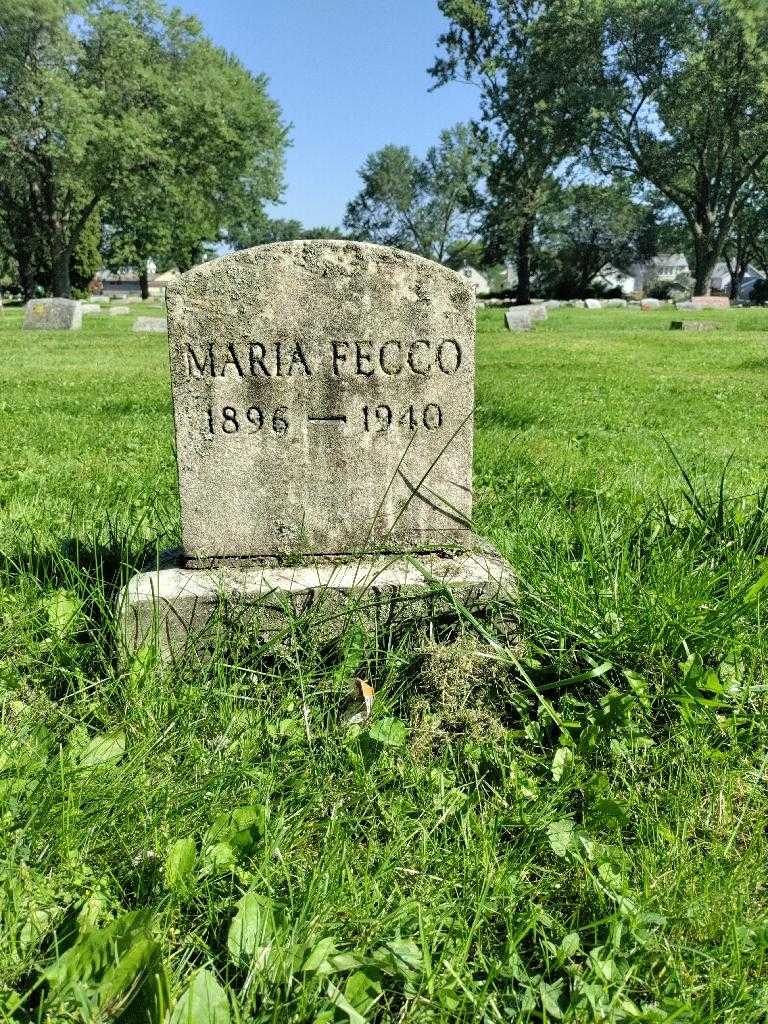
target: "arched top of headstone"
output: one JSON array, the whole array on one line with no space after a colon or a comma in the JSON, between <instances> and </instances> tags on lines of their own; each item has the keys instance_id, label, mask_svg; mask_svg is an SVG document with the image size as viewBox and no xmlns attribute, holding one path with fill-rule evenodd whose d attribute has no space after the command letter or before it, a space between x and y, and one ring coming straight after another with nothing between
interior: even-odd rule
<instances>
[{"instance_id":1,"label":"arched top of headstone","mask_svg":"<svg viewBox=\"0 0 768 1024\"><path fill-rule=\"evenodd\" d=\"M469 536L474 375L474 290L459 274L417 255L366 243L337 240L307 240L266 245L228 255L195 268L168 286L166 294L185 553L192 561L288 554L327 554L381 550L424 550L460 544Z\"/></svg>"}]
</instances>

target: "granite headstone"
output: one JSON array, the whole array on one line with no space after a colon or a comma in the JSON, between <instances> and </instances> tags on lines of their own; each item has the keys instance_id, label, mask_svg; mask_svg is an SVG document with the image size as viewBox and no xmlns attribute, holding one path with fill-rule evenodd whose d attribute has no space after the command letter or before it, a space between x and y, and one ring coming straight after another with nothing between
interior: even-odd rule
<instances>
[{"instance_id":1,"label":"granite headstone","mask_svg":"<svg viewBox=\"0 0 768 1024\"><path fill-rule=\"evenodd\" d=\"M82 325L82 313L80 301L61 298L42 298L30 300L26 305L22 328L26 330L79 330Z\"/></svg>"}]
</instances>

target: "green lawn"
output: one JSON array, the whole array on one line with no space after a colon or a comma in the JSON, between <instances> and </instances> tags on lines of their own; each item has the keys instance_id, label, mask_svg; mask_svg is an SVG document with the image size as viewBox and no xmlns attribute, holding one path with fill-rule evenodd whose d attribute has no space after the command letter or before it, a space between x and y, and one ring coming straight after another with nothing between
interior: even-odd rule
<instances>
[{"instance_id":1,"label":"green lawn","mask_svg":"<svg viewBox=\"0 0 768 1024\"><path fill-rule=\"evenodd\" d=\"M330 651L300 633L276 650L233 637L210 664L163 670L146 656L118 665L111 614L116 589L151 550L179 544L179 526L165 338L131 333L130 318L87 317L81 333L21 332L21 311L6 308L0 320L0 1019L19 1021L159 1020L165 1005L175 1024L238 1021L605 1021L763 1022L768 1007L766 633L762 608L768 558L768 310L691 313L720 321L724 330L703 334L669 332L670 312L557 310L531 334L509 334L500 311L482 311L479 318L476 453L476 524L511 560L520 576L520 636L511 641L468 624L448 647L418 636L384 642L356 633ZM338 710L355 679L378 689L372 728L345 727Z\"/></svg>"}]
</instances>

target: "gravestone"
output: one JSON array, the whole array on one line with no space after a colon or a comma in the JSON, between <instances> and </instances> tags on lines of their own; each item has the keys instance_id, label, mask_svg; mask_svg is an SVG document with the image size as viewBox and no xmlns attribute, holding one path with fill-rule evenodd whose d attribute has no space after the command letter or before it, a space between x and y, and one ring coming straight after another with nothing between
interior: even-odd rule
<instances>
[{"instance_id":1,"label":"gravestone","mask_svg":"<svg viewBox=\"0 0 768 1024\"><path fill-rule=\"evenodd\" d=\"M671 321L671 330L698 332L716 331L722 329L722 324L712 320L704 321L684 320L686 321Z\"/></svg>"},{"instance_id":2,"label":"gravestone","mask_svg":"<svg viewBox=\"0 0 768 1024\"><path fill-rule=\"evenodd\" d=\"M702 308L725 309L730 308L731 303L729 298L725 296L692 296L691 301L693 308Z\"/></svg>"},{"instance_id":3,"label":"gravestone","mask_svg":"<svg viewBox=\"0 0 768 1024\"><path fill-rule=\"evenodd\" d=\"M89 303L85 302L81 304L81 311L83 315L92 315L101 313L101 305L96 303Z\"/></svg>"},{"instance_id":4,"label":"gravestone","mask_svg":"<svg viewBox=\"0 0 768 1024\"><path fill-rule=\"evenodd\" d=\"M508 309L505 315L505 322L508 329L512 331L524 331L531 330L535 321L539 321L546 320L548 315L546 306L543 304L535 305L513 306Z\"/></svg>"},{"instance_id":5,"label":"gravestone","mask_svg":"<svg viewBox=\"0 0 768 1024\"><path fill-rule=\"evenodd\" d=\"M583 307L590 310L598 310L602 308L600 300L592 298L587 299L583 300Z\"/></svg>"},{"instance_id":6,"label":"gravestone","mask_svg":"<svg viewBox=\"0 0 768 1024\"><path fill-rule=\"evenodd\" d=\"M642 310L651 310L660 308L662 304L661 300L654 298L646 298L641 301L640 306Z\"/></svg>"},{"instance_id":7,"label":"gravestone","mask_svg":"<svg viewBox=\"0 0 768 1024\"><path fill-rule=\"evenodd\" d=\"M138 575L125 590L122 615L126 645L135 650L155 627L163 652L174 653L205 624L222 603L247 609L266 631L283 619L323 600L338 630L353 609L379 622L434 613L437 605L450 612L446 587L461 601L480 608L514 589L510 566L471 533L475 290L456 273L415 255L364 243L322 240L271 244L236 253L194 268L167 288L169 343L181 509L183 554L168 568Z\"/></svg>"},{"instance_id":8,"label":"gravestone","mask_svg":"<svg viewBox=\"0 0 768 1024\"><path fill-rule=\"evenodd\" d=\"M80 301L61 298L31 299L26 305L22 328L26 330L80 330L82 325L82 313Z\"/></svg>"},{"instance_id":9,"label":"gravestone","mask_svg":"<svg viewBox=\"0 0 768 1024\"><path fill-rule=\"evenodd\" d=\"M128 315L130 312L130 307L126 305L113 305L108 308L108 314L111 316Z\"/></svg>"},{"instance_id":10,"label":"gravestone","mask_svg":"<svg viewBox=\"0 0 768 1024\"><path fill-rule=\"evenodd\" d=\"M146 333L165 333L167 330L167 320L163 317L139 316L134 320L132 328L133 332Z\"/></svg>"}]
</instances>

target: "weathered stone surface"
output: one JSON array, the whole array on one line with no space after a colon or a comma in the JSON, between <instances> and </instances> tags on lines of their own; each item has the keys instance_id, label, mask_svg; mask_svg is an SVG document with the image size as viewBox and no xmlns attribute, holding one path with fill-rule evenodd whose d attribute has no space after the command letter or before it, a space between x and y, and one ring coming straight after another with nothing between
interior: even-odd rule
<instances>
[{"instance_id":1,"label":"weathered stone surface","mask_svg":"<svg viewBox=\"0 0 768 1024\"><path fill-rule=\"evenodd\" d=\"M626 299L615 297L617 298L611 298L604 300L603 305L607 308L626 308L628 304Z\"/></svg>"},{"instance_id":2,"label":"weathered stone surface","mask_svg":"<svg viewBox=\"0 0 768 1024\"><path fill-rule=\"evenodd\" d=\"M108 308L108 312L110 316L128 315L131 311L129 306L125 305L113 305Z\"/></svg>"},{"instance_id":3,"label":"weathered stone surface","mask_svg":"<svg viewBox=\"0 0 768 1024\"><path fill-rule=\"evenodd\" d=\"M82 313L80 301L60 298L31 299L26 305L23 325L23 329L32 330L79 330L82 325Z\"/></svg>"},{"instance_id":4,"label":"weathered stone surface","mask_svg":"<svg viewBox=\"0 0 768 1024\"><path fill-rule=\"evenodd\" d=\"M529 331L533 329L533 318L530 312L531 307L513 307L508 309L505 315L505 321L507 329L511 331Z\"/></svg>"},{"instance_id":5,"label":"weathered stone surface","mask_svg":"<svg viewBox=\"0 0 768 1024\"><path fill-rule=\"evenodd\" d=\"M228 633L246 624L249 629L265 637L285 630L300 615L318 641L328 641L342 634L354 622L374 632L419 624L438 616L455 614L456 601L477 615L495 606L508 607L516 598L516 581L508 563L486 545L478 550L444 555L429 554L418 556L379 555L350 561L338 557L291 568L263 564L249 568L223 566L213 569L162 568L135 576L123 592L119 611L120 631L125 651L133 652L148 642L155 645L164 658L175 658L191 650L203 655L217 623Z\"/></svg>"},{"instance_id":6,"label":"weathered stone surface","mask_svg":"<svg viewBox=\"0 0 768 1024\"><path fill-rule=\"evenodd\" d=\"M602 308L602 305L599 299L589 298L583 301L583 307L590 310L597 310Z\"/></svg>"},{"instance_id":7,"label":"weathered stone surface","mask_svg":"<svg viewBox=\"0 0 768 1024\"><path fill-rule=\"evenodd\" d=\"M206 263L183 275L167 289L169 341L182 517L182 538L188 564L232 557L430 549L466 543L471 515L472 418L474 383L474 289L456 273L418 256L363 243L312 240L262 246Z\"/></svg>"},{"instance_id":8,"label":"weathered stone surface","mask_svg":"<svg viewBox=\"0 0 768 1024\"><path fill-rule=\"evenodd\" d=\"M81 311L83 315L92 315L101 313L101 305L94 303L87 303L81 302Z\"/></svg>"},{"instance_id":9,"label":"weathered stone surface","mask_svg":"<svg viewBox=\"0 0 768 1024\"><path fill-rule=\"evenodd\" d=\"M660 308L662 304L661 300L653 298L645 298L640 302L641 309L646 310L650 310Z\"/></svg>"},{"instance_id":10,"label":"weathered stone surface","mask_svg":"<svg viewBox=\"0 0 768 1024\"><path fill-rule=\"evenodd\" d=\"M688 300L680 301L675 303L676 309L693 309L697 308L692 301Z\"/></svg>"},{"instance_id":11,"label":"weathered stone surface","mask_svg":"<svg viewBox=\"0 0 768 1024\"><path fill-rule=\"evenodd\" d=\"M547 309L556 309L561 307L563 303L559 300L549 299L551 300L545 300L544 305Z\"/></svg>"},{"instance_id":12,"label":"weathered stone surface","mask_svg":"<svg viewBox=\"0 0 768 1024\"><path fill-rule=\"evenodd\" d=\"M141 295L128 295L124 301L128 304L139 304L143 301Z\"/></svg>"},{"instance_id":13,"label":"weathered stone surface","mask_svg":"<svg viewBox=\"0 0 768 1024\"><path fill-rule=\"evenodd\" d=\"M725 309L730 308L731 303L729 298L725 296L693 296L691 300L692 308L708 308Z\"/></svg>"},{"instance_id":14,"label":"weathered stone surface","mask_svg":"<svg viewBox=\"0 0 768 1024\"><path fill-rule=\"evenodd\" d=\"M686 320L682 321L675 321L671 322L671 330L702 332L720 330L723 325L715 321L703 321Z\"/></svg>"},{"instance_id":15,"label":"weathered stone surface","mask_svg":"<svg viewBox=\"0 0 768 1024\"><path fill-rule=\"evenodd\" d=\"M132 331L142 333L165 333L167 330L167 321L164 317L137 316L133 324Z\"/></svg>"}]
</instances>

